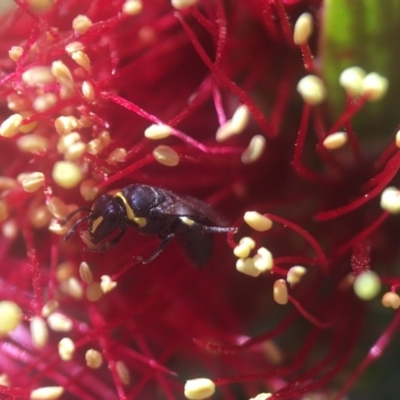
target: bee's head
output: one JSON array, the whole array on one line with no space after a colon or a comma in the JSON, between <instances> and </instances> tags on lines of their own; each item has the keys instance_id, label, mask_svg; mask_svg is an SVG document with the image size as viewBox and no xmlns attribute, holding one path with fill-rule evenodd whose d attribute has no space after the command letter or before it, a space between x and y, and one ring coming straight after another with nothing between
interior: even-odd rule
<instances>
[{"instance_id":1,"label":"bee's head","mask_svg":"<svg viewBox=\"0 0 400 400\"><path fill-rule=\"evenodd\" d=\"M68 232L64 239L67 240L73 234L76 229L83 221L87 220L89 221L88 230L83 232L81 236L84 242L93 250L98 250L100 251L112 244L112 240L108 241L106 239L119 229L125 233L127 222L123 205L114 197L108 194L104 194L95 200L92 208L87 215L77 220ZM76 212L83 210L89 210L85 208L80 208L71 213L64 221L65 224ZM103 243L99 245L102 241Z\"/></svg>"},{"instance_id":2,"label":"bee's head","mask_svg":"<svg viewBox=\"0 0 400 400\"><path fill-rule=\"evenodd\" d=\"M125 219L125 214L123 206L118 202L116 198L108 194L102 194L94 203L92 209L88 217L89 222L88 231L91 237L91 242L96 245L101 242L119 228L126 224Z\"/></svg>"}]
</instances>

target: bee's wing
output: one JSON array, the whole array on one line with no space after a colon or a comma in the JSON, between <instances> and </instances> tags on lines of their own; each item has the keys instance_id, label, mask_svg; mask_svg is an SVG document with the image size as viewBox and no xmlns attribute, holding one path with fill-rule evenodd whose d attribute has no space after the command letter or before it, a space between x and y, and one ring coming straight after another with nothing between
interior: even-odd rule
<instances>
[{"instance_id":1,"label":"bee's wing","mask_svg":"<svg viewBox=\"0 0 400 400\"><path fill-rule=\"evenodd\" d=\"M180 231L176 234L176 238L179 244L184 251L186 255L191 261L195 266L200 267L204 266L208 262L212 255L214 246L214 238L213 234L203 232L198 230L194 230L189 227L182 225Z\"/></svg>"},{"instance_id":2,"label":"bee's wing","mask_svg":"<svg viewBox=\"0 0 400 400\"><path fill-rule=\"evenodd\" d=\"M226 225L216 211L212 209L209 205L195 198L184 196L180 197L170 192L166 192L165 200L157 207L160 217L164 215L175 216L185 216L198 222L208 224L206 225L214 224L220 226Z\"/></svg>"}]
</instances>

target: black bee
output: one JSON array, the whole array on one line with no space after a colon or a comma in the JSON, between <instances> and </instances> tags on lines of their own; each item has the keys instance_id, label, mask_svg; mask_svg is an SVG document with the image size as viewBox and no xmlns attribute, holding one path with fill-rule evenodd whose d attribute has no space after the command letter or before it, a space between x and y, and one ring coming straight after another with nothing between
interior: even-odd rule
<instances>
[{"instance_id":1,"label":"black bee","mask_svg":"<svg viewBox=\"0 0 400 400\"><path fill-rule=\"evenodd\" d=\"M92 209L81 207L72 212L63 221L63 225L80 211L88 211L87 215L77 220L67 233L64 240L68 240L82 221L89 220L88 229L81 234L82 239L88 246L89 250L102 252L118 243L129 227L134 227L141 233L158 237L162 241L150 257L141 262L148 263L155 259L165 248L170 241L175 237L191 261L197 266L202 266L207 263L213 252L213 233L220 233L235 232L237 228L223 227L220 219L213 209L201 201L191 197L184 197L163 189L141 184L133 184L125 187L115 195L103 194L94 202Z\"/></svg>"}]
</instances>

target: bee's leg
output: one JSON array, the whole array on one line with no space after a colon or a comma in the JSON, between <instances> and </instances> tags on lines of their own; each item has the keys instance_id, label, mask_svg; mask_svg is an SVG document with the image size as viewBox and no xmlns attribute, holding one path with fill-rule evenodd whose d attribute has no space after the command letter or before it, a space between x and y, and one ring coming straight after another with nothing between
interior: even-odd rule
<instances>
[{"instance_id":1,"label":"bee's leg","mask_svg":"<svg viewBox=\"0 0 400 400\"><path fill-rule=\"evenodd\" d=\"M235 233L239 230L235 227L216 227L204 225L197 223L195 223L195 229L198 229L204 232L213 233Z\"/></svg>"},{"instance_id":2,"label":"bee's leg","mask_svg":"<svg viewBox=\"0 0 400 400\"><path fill-rule=\"evenodd\" d=\"M98 252L103 252L111 247L115 246L120 240L124 235L126 233L127 229L126 227L120 227L121 230L119 234L111 240L102 244L98 246L94 244L93 243L93 247L89 247L84 250Z\"/></svg>"},{"instance_id":3,"label":"bee's leg","mask_svg":"<svg viewBox=\"0 0 400 400\"><path fill-rule=\"evenodd\" d=\"M162 238L162 240L157 248L150 257L141 261L144 264L150 263L152 261L165 249L168 244L173 238L175 236L172 232Z\"/></svg>"},{"instance_id":4,"label":"bee's leg","mask_svg":"<svg viewBox=\"0 0 400 400\"><path fill-rule=\"evenodd\" d=\"M237 228L233 227L221 227L204 225L191 219L185 217L181 217L183 218L180 218L181 222L185 225L190 229L196 230L209 233L231 233L229 232L235 233L237 232Z\"/></svg>"}]
</instances>

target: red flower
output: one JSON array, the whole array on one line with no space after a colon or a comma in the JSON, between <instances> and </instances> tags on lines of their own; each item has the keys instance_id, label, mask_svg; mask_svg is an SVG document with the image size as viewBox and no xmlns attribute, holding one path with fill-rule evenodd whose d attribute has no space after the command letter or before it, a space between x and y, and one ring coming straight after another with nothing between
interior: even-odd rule
<instances>
[{"instance_id":1,"label":"red flower","mask_svg":"<svg viewBox=\"0 0 400 400\"><path fill-rule=\"evenodd\" d=\"M349 70L352 85L359 78L360 88L350 87L345 74L341 82L347 93L346 110L335 122L325 104L326 91L314 58L319 32L309 31L321 10L321 1L192 1L136 0L90 1L62 0L50 2L16 0L16 9L3 16L1 28L1 91L2 95L0 213L3 234L0 241L0 317L5 323L1 331L0 392L12 398L148 399L207 398L214 392L223 399L254 398L288 399L305 399L306 394L339 399L351 390L364 390L362 380L353 388L368 366L382 354L399 325L399 317L383 310L382 324L372 321L378 301L369 301L382 284L386 288L382 303L396 309L400 304L394 272L399 250L393 233L399 223L388 214L398 212L397 188L384 192L380 206L377 198L398 172L399 154L394 142L388 149L359 141L351 120L368 102L384 95L386 80L373 74L366 77L358 70ZM175 239L151 264L139 262L152 254L161 240L130 228L117 244L101 253L86 250L94 243L84 220L75 226L68 241L62 240L78 217L65 224L65 218L80 206L90 209L100 193L112 193L135 182L197 198L211 205L239 233L216 234L211 260L201 269L195 268Z\"/></svg>"}]
</instances>

